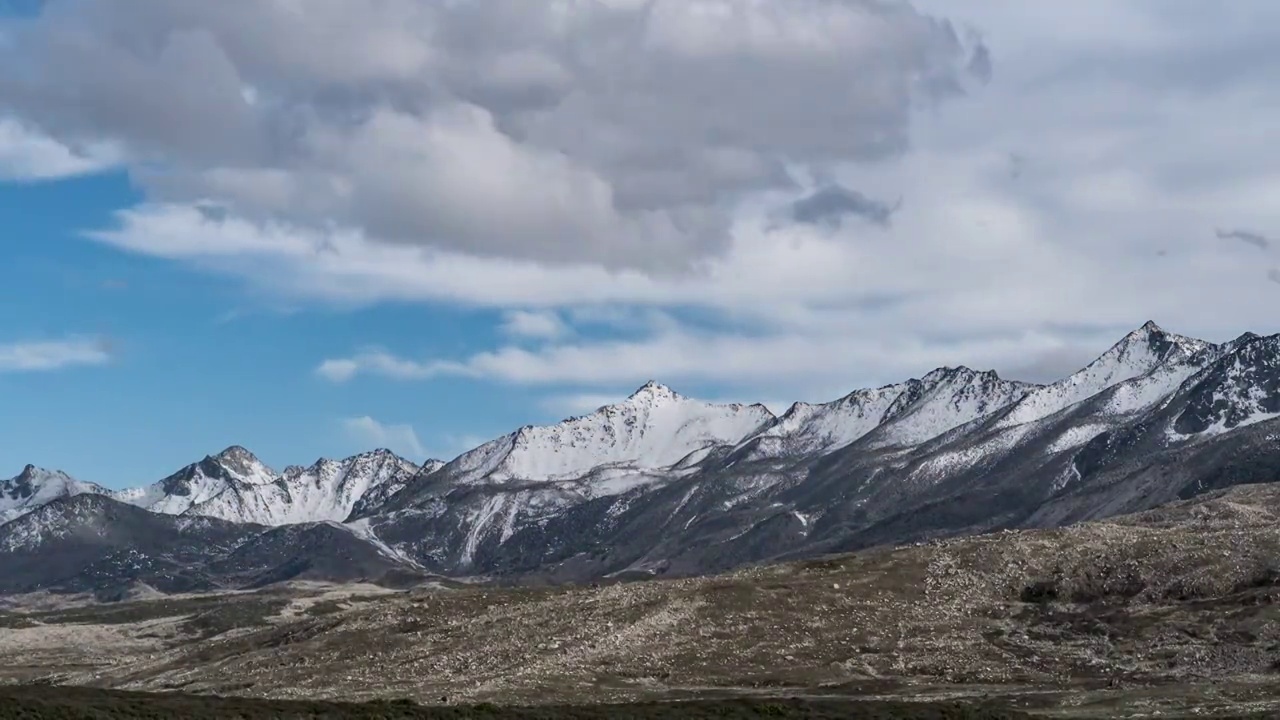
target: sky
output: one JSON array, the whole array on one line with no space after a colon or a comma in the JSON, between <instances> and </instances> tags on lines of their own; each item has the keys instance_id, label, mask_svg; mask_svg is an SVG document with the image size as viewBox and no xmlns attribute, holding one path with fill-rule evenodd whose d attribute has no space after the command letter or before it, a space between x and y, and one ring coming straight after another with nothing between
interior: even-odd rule
<instances>
[{"instance_id":1,"label":"sky","mask_svg":"<svg viewBox=\"0 0 1280 720\"><path fill-rule=\"evenodd\" d=\"M1188 0L546 0L331 0L195 3L184 0L0 0L0 439L0 477L33 463L114 487L146 484L235 443L277 468L386 446L412 459L447 458L515 428L587 412L655 379L693 397L785 407L794 400L820 401L959 364L1038 382L1069 374L1145 321L1208 340L1280 331L1280 84L1280 4L1267 0L1210 3Z\"/></svg>"}]
</instances>

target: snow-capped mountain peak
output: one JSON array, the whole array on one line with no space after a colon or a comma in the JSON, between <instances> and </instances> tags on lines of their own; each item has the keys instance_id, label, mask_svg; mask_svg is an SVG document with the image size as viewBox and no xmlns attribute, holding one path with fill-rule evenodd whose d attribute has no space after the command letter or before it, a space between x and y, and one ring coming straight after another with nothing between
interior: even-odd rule
<instances>
[{"instance_id":1,"label":"snow-capped mountain peak","mask_svg":"<svg viewBox=\"0 0 1280 720\"><path fill-rule=\"evenodd\" d=\"M162 514L208 516L239 522L272 525L345 520L366 495L398 491L419 470L418 466L386 450L374 450L342 460L319 459L309 467L290 466L282 473L275 472L242 447L234 446L186 467L153 485L112 493L116 499Z\"/></svg>"},{"instance_id":2,"label":"snow-capped mountain peak","mask_svg":"<svg viewBox=\"0 0 1280 720\"><path fill-rule=\"evenodd\" d=\"M6 483L12 483L12 492L19 495L29 495L38 489L44 487L53 487L64 488L72 485L77 482L64 472L57 470L52 471L39 468L32 464L27 464L19 474Z\"/></svg>"},{"instance_id":3,"label":"snow-capped mountain peak","mask_svg":"<svg viewBox=\"0 0 1280 720\"><path fill-rule=\"evenodd\" d=\"M1280 417L1280 335L1261 337L1255 335L1237 345L1187 382L1183 390L1187 398L1186 408L1176 419L1172 429L1179 435L1205 434L1214 435L1233 429Z\"/></svg>"},{"instance_id":4,"label":"snow-capped mountain peak","mask_svg":"<svg viewBox=\"0 0 1280 720\"><path fill-rule=\"evenodd\" d=\"M1231 353L1240 348L1263 337L1253 332L1245 332L1238 337L1224 343L1220 346L1221 354L1224 355Z\"/></svg>"},{"instance_id":5,"label":"snow-capped mountain peak","mask_svg":"<svg viewBox=\"0 0 1280 720\"><path fill-rule=\"evenodd\" d=\"M591 413L546 426L525 426L516 432L480 446L449 463L445 470L455 482L526 480L546 481L579 478L591 471L605 466L650 469L669 467L695 453L715 446L732 445L776 419L764 405L718 404L688 398L656 382L648 382L621 402L604 406Z\"/></svg>"},{"instance_id":6,"label":"snow-capped mountain peak","mask_svg":"<svg viewBox=\"0 0 1280 720\"><path fill-rule=\"evenodd\" d=\"M278 477L277 473L261 461L248 450L240 446L230 446L216 455L207 457L204 462L215 464L224 471L227 476L239 482L250 484L266 484L274 482Z\"/></svg>"},{"instance_id":7,"label":"snow-capped mountain peak","mask_svg":"<svg viewBox=\"0 0 1280 720\"><path fill-rule=\"evenodd\" d=\"M1169 359L1171 355L1190 355L1211 348L1212 343L1168 332L1150 320L1138 329L1129 333L1091 365L1098 365L1109 361L1118 366L1139 373L1149 371L1149 365Z\"/></svg>"},{"instance_id":8,"label":"snow-capped mountain peak","mask_svg":"<svg viewBox=\"0 0 1280 720\"><path fill-rule=\"evenodd\" d=\"M741 445L750 459L830 452L865 437L876 446L918 443L993 412L1015 401L1037 386L1000 379L996 371L977 371L961 366L938 368L917 379L873 389L858 390L835 401L819 404L795 403L775 422Z\"/></svg>"},{"instance_id":9,"label":"snow-capped mountain peak","mask_svg":"<svg viewBox=\"0 0 1280 720\"><path fill-rule=\"evenodd\" d=\"M59 498L91 493L96 494L107 494L107 490L95 484L76 480L64 472L56 470L46 470L29 464L16 476L7 480L0 481L0 525Z\"/></svg>"},{"instance_id":10,"label":"snow-capped mountain peak","mask_svg":"<svg viewBox=\"0 0 1280 720\"><path fill-rule=\"evenodd\" d=\"M1018 401L1040 386L1033 384L1002 379L994 370L978 371L963 366L938 368L921 378L907 381L902 391L885 412L883 422L875 431L874 444L899 446L920 443L997 411Z\"/></svg>"},{"instance_id":11,"label":"snow-capped mountain peak","mask_svg":"<svg viewBox=\"0 0 1280 720\"><path fill-rule=\"evenodd\" d=\"M687 399L666 385L650 380L633 392L624 402L635 403L652 403Z\"/></svg>"},{"instance_id":12,"label":"snow-capped mountain peak","mask_svg":"<svg viewBox=\"0 0 1280 720\"><path fill-rule=\"evenodd\" d=\"M1068 377L1033 391L1014 406L998 423L996 427L1011 427L1045 418L1114 386L1151 374L1161 367L1186 366L1186 370L1167 373L1174 386L1204 363L1211 362L1217 348L1211 343L1167 332L1153 322L1149 322L1129 333L1084 368Z\"/></svg>"}]
</instances>

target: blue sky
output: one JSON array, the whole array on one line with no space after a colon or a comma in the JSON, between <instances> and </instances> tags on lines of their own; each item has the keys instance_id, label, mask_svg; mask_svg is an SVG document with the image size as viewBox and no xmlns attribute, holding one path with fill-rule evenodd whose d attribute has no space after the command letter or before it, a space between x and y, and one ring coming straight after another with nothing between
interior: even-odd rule
<instances>
[{"instance_id":1,"label":"blue sky","mask_svg":"<svg viewBox=\"0 0 1280 720\"><path fill-rule=\"evenodd\" d=\"M490 341L492 320L418 305L341 310L315 309L296 311L249 299L238 284L155 259L119 252L84 239L82 230L109 225L112 211L139 200L125 173L115 172L56 182L0 184L0 225L9 237L4 253L7 280L0 289L0 324L9 339L77 344L109 343L110 358L46 371L0 373L0 388L9 411L0 415L0 431L7 440L0 450L0 464L18 469L27 462L64 469L73 475L117 486L150 481L229 444L245 444L271 464L308 463L318 457L367 450L368 439L345 431L342 419L368 416L414 427L429 453L455 452L478 435L495 435L528 421L546 419L531 393L457 380L424 383L411 388L383 380L335 387L310 373L318 358L347 351L350 345L378 344L408 333L418 339L408 347L454 351ZM415 449L401 439L398 450L409 454Z\"/></svg>"},{"instance_id":2,"label":"blue sky","mask_svg":"<svg viewBox=\"0 0 1280 720\"><path fill-rule=\"evenodd\" d=\"M1270 71L1280 62L1280 5L1244 0L1226 6L1146 0L954 3L799 0L782 5L686 0L587 7L556 17L547 5L491 0L468 6L389 0L370 10L333 2L297 15L287 4L48 3L0 0L0 151L0 398L0 477L33 463L116 487L153 481L228 444L243 444L275 467L384 446L413 457L450 456L519 426L588 411L654 378L696 397L729 401L818 401L958 363L1037 381L1068 374L1145 320L1210 340L1280 330L1279 158L1272 142L1280 98Z\"/></svg>"}]
</instances>

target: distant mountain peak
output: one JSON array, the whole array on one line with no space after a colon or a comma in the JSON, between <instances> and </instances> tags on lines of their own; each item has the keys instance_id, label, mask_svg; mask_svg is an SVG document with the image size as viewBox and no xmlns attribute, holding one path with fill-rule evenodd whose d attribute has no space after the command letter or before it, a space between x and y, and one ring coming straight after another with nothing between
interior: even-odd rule
<instances>
[{"instance_id":1,"label":"distant mountain peak","mask_svg":"<svg viewBox=\"0 0 1280 720\"><path fill-rule=\"evenodd\" d=\"M359 453L349 459L354 460L369 459L374 460L392 460L402 462L410 462L389 448L376 448L371 450ZM434 459L428 459L427 462L432 462Z\"/></svg>"},{"instance_id":2,"label":"distant mountain peak","mask_svg":"<svg viewBox=\"0 0 1280 720\"><path fill-rule=\"evenodd\" d=\"M650 380L633 392L627 399L633 401L648 400L659 400L682 399L684 397L666 385Z\"/></svg>"},{"instance_id":3,"label":"distant mountain peak","mask_svg":"<svg viewBox=\"0 0 1280 720\"><path fill-rule=\"evenodd\" d=\"M354 463L369 462L375 463L389 461L414 464L387 448L377 448L361 452L344 459L340 458L320 457L309 465L290 465L285 468L282 475L287 476L293 476L304 472L321 469L334 468Z\"/></svg>"},{"instance_id":4,"label":"distant mountain peak","mask_svg":"<svg viewBox=\"0 0 1280 720\"><path fill-rule=\"evenodd\" d=\"M1072 406L1109 388L1160 372L1172 372L1174 376L1184 377L1195 368L1209 362L1221 352L1220 348L1208 342L1168 332L1149 320L1122 338L1085 367L1069 376L1031 392L1001 420L996 427L1007 427L1039 420Z\"/></svg>"},{"instance_id":5,"label":"distant mountain peak","mask_svg":"<svg viewBox=\"0 0 1280 720\"><path fill-rule=\"evenodd\" d=\"M1176 420L1173 430L1180 435L1217 434L1236 428L1280 417L1280 335L1265 337L1254 335L1228 344L1230 348L1211 365L1193 378L1195 385L1189 388L1186 409Z\"/></svg>"},{"instance_id":6,"label":"distant mountain peak","mask_svg":"<svg viewBox=\"0 0 1280 720\"><path fill-rule=\"evenodd\" d=\"M1040 385L1002 379L993 371L977 371L964 366L938 368L920 379L904 382L902 392L889 404L874 432L875 445L912 445L940 435L1019 401Z\"/></svg>"},{"instance_id":7,"label":"distant mountain peak","mask_svg":"<svg viewBox=\"0 0 1280 720\"><path fill-rule=\"evenodd\" d=\"M1162 361L1174 353L1192 354L1211 347L1212 343L1168 332L1152 321L1148 321L1139 328L1127 334L1093 363L1110 362L1117 358L1126 359L1135 353L1150 354L1156 362Z\"/></svg>"},{"instance_id":8,"label":"distant mountain peak","mask_svg":"<svg viewBox=\"0 0 1280 720\"><path fill-rule=\"evenodd\" d=\"M34 482L38 478L45 475L51 474L50 472L37 467L33 464L26 464L20 473L12 479L16 482L28 484Z\"/></svg>"},{"instance_id":9,"label":"distant mountain peak","mask_svg":"<svg viewBox=\"0 0 1280 720\"><path fill-rule=\"evenodd\" d=\"M26 464L20 473L11 480L15 485L28 486L39 484L46 484L51 480L66 483L75 481L66 473L59 470L50 470L39 467L33 464Z\"/></svg>"},{"instance_id":10,"label":"distant mountain peak","mask_svg":"<svg viewBox=\"0 0 1280 720\"><path fill-rule=\"evenodd\" d=\"M268 484L278 479L279 474L264 463L251 452L242 446L233 445L214 455L208 456L200 462L179 471L179 475L189 480L196 472L211 477L219 477L250 485Z\"/></svg>"},{"instance_id":11,"label":"distant mountain peak","mask_svg":"<svg viewBox=\"0 0 1280 720\"><path fill-rule=\"evenodd\" d=\"M8 480L0 480L0 524L40 507L56 499L84 494L102 494L108 492L103 488L91 483L77 481L66 473L58 470L47 470L28 463L18 475Z\"/></svg>"},{"instance_id":12,"label":"distant mountain peak","mask_svg":"<svg viewBox=\"0 0 1280 720\"><path fill-rule=\"evenodd\" d=\"M240 463L259 463L260 461L254 454L242 446L238 445L232 445L213 456L216 459L229 462Z\"/></svg>"},{"instance_id":13,"label":"distant mountain peak","mask_svg":"<svg viewBox=\"0 0 1280 720\"><path fill-rule=\"evenodd\" d=\"M604 406L591 413L548 425L526 426L460 455L444 467L450 481L469 484L489 480L504 482L512 479L539 481L577 479L603 467L652 469L666 468L716 446L732 446L777 418L764 406L715 403L689 398L653 380L643 385L624 401Z\"/></svg>"},{"instance_id":14,"label":"distant mountain peak","mask_svg":"<svg viewBox=\"0 0 1280 720\"><path fill-rule=\"evenodd\" d=\"M956 378L1001 380L995 370L979 371L963 365L956 366L945 366L937 368L920 378L921 382L929 383Z\"/></svg>"},{"instance_id":15,"label":"distant mountain peak","mask_svg":"<svg viewBox=\"0 0 1280 720\"><path fill-rule=\"evenodd\" d=\"M1247 331L1236 338L1225 343L1221 346L1224 354L1226 354L1257 341L1264 337L1255 333Z\"/></svg>"},{"instance_id":16,"label":"distant mountain peak","mask_svg":"<svg viewBox=\"0 0 1280 720\"><path fill-rule=\"evenodd\" d=\"M345 519L356 505L375 492L385 494L384 488L399 489L420 467L387 450L378 449L340 460L321 458L310 466L290 465L282 474L272 470L242 447L235 446L185 468L154 485L121 491L114 495L117 499L158 513L193 516L209 516L237 522L278 525Z\"/></svg>"}]
</instances>

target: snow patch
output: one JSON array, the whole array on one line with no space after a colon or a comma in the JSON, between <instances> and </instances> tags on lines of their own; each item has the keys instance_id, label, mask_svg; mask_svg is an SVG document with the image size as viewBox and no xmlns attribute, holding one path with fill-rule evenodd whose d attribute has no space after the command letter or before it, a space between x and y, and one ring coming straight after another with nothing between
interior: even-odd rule
<instances>
[{"instance_id":1,"label":"snow patch","mask_svg":"<svg viewBox=\"0 0 1280 720\"><path fill-rule=\"evenodd\" d=\"M379 538L371 526L369 517L361 519L340 525L339 526L353 534L357 537L373 546L382 554L390 559L405 563L421 569L421 565L405 554L392 547Z\"/></svg>"},{"instance_id":2,"label":"snow patch","mask_svg":"<svg viewBox=\"0 0 1280 720\"><path fill-rule=\"evenodd\" d=\"M1103 424L1085 424L1068 429L1056 438L1047 451L1050 455L1083 446L1095 437L1108 430L1110 426Z\"/></svg>"},{"instance_id":3,"label":"snow patch","mask_svg":"<svg viewBox=\"0 0 1280 720\"><path fill-rule=\"evenodd\" d=\"M1033 426L1026 425L1008 429L980 443L956 450L939 452L920 463L912 475L940 476L973 468L987 458L1009 450L1022 441L1032 431Z\"/></svg>"}]
</instances>

